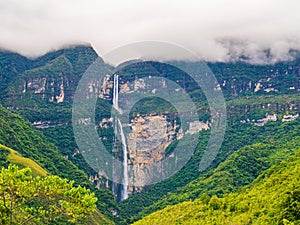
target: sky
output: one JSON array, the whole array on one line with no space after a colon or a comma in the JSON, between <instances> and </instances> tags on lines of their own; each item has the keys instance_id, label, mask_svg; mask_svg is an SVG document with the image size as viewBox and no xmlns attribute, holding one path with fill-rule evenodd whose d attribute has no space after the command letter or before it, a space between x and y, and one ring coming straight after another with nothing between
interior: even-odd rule
<instances>
[{"instance_id":1,"label":"sky","mask_svg":"<svg viewBox=\"0 0 300 225\"><path fill-rule=\"evenodd\" d=\"M153 40L174 43L189 49L204 59L211 61L226 61L238 58L242 56L246 57L248 61L254 63L275 62L281 60L287 60L291 58L290 49L300 50L300 0L294 0L162 0L0 0L0 47L18 52L24 55L34 57L70 44L90 43L100 56L119 46L147 40Z\"/></svg>"}]
</instances>

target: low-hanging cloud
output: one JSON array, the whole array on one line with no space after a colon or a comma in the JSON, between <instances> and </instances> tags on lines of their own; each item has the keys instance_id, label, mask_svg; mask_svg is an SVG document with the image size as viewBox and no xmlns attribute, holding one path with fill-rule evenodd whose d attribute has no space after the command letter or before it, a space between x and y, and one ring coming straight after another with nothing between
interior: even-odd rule
<instances>
[{"instance_id":1,"label":"low-hanging cloud","mask_svg":"<svg viewBox=\"0 0 300 225\"><path fill-rule=\"evenodd\" d=\"M195 0L163 0L63 0L0 0L0 46L7 49L13 50L28 56L37 56L51 50L67 44L86 43L91 43L100 55L118 46L138 41L149 40L156 40L177 43L190 49L206 60L215 61L223 61L240 59L241 57L253 63L270 63L282 60L290 60L293 56L292 50L300 50L300 15L298 11L300 7L300 2L296 0L254 0L250 1L228 0L211 0L207 1Z\"/></svg>"}]
</instances>

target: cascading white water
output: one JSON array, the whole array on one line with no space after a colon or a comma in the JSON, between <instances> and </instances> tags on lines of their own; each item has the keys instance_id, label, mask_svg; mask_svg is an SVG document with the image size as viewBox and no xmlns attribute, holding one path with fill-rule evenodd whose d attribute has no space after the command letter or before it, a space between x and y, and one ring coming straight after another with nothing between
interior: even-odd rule
<instances>
[{"instance_id":1,"label":"cascading white water","mask_svg":"<svg viewBox=\"0 0 300 225\"><path fill-rule=\"evenodd\" d=\"M118 102L119 98L118 85L118 75L116 75L118 74L114 75L114 79L113 94L113 107L118 111L119 111Z\"/></svg>"},{"instance_id":2,"label":"cascading white water","mask_svg":"<svg viewBox=\"0 0 300 225\"><path fill-rule=\"evenodd\" d=\"M128 197L128 177L127 152L127 148L126 139L123 130L121 122L118 118L117 121L115 123L115 128L119 128L118 130L121 137L122 146L123 154L123 177L122 181L123 187L121 194L121 200L127 199ZM119 99L118 82L118 75L114 75L114 79L113 96L113 106L120 114L121 112L121 110L119 108L118 103Z\"/></svg>"},{"instance_id":3,"label":"cascading white water","mask_svg":"<svg viewBox=\"0 0 300 225\"><path fill-rule=\"evenodd\" d=\"M125 137L121 123L119 119L118 120L117 119L118 123L119 126L121 139L123 152L123 188L122 193L121 200L127 199L128 197L128 176L127 159L127 146Z\"/></svg>"}]
</instances>

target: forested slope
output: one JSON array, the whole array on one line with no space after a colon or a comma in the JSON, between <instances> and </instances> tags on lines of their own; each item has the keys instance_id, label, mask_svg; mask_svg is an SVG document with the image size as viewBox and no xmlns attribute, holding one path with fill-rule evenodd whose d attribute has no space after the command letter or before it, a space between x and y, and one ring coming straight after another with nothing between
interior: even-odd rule
<instances>
[{"instance_id":1,"label":"forested slope","mask_svg":"<svg viewBox=\"0 0 300 225\"><path fill-rule=\"evenodd\" d=\"M222 197L203 195L193 201L187 201L173 206L169 206L162 210L154 213L135 223L136 225L141 224L218 224L255 224L259 225L264 224L276 225L287 224L294 225L300 223L300 187L299 183L300 175L300 161L299 138L285 142L281 142L283 146L275 147L269 151L278 152L277 157L282 154L281 148L285 151L292 151L296 149L295 154L287 159L277 163L260 175L254 182L240 190L239 192L227 194ZM244 165L253 168L253 161L245 160ZM238 157L242 160L243 156ZM238 174L243 171L237 171ZM224 176L224 174L220 173L218 174ZM220 182L220 179L214 182ZM235 161L234 163L240 163ZM210 182L213 183L212 179Z\"/></svg>"},{"instance_id":2,"label":"forested slope","mask_svg":"<svg viewBox=\"0 0 300 225\"><path fill-rule=\"evenodd\" d=\"M137 220L144 216L168 206L184 201L192 200L200 197L202 194L223 196L221 195L235 191L241 187L250 183L263 171L291 155L299 145L299 137L300 119L288 123L274 122L268 123L264 126L247 125L241 124L228 128L219 155L211 166L207 171L200 173L197 167L197 163L201 157L201 153L196 153L193 157L195 164L189 164L178 174L159 184L155 185L146 192L133 196L119 204L124 218L132 217L126 222ZM184 183L185 177L193 177L197 176L190 182L185 185L179 185ZM169 192L166 191L168 187Z\"/></svg>"},{"instance_id":3,"label":"forested slope","mask_svg":"<svg viewBox=\"0 0 300 225\"><path fill-rule=\"evenodd\" d=\"M6 165L11 161L20 165L27 166L37 163L43 168L43 170L50 174L59 176L70 180L74 180L76 185L84 186L93 190L96 194L99 200L97 203L99 209L106 215L112 217L111 212L108 208L114 208L115 206L114 200L112 194L105 190L96 190L89 181L87 175L71 162L63 157L59 152L56 146L50 142L48 140L41 132L36 130L24 119L20 116L9 111L0 106L0 145L16 150L24 157L28 158L25 162L30 165L24 165L24 158L19 157L17 162L16 160L16 154L11 150L11 154L2 152L1 163Z\"/></svg>"}]
</instances>

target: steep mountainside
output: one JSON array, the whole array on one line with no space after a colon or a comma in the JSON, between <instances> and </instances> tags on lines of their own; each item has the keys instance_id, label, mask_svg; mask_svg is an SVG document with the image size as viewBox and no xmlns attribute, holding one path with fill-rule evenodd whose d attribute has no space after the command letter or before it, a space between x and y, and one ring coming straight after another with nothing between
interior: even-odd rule
<instances>
[{"instance_id":1,"label":"steep mountainside","mask_svg":"<svg viewBox=\"0 0 300 225\"><path fill-rule=\"evenodd\" d=\"M44 169L37 163L29 158L26 158L16 151L12 149L0 144L0 167L6 167L10 164L14 164L21 168L29 167L31 170L33 175L36 176L42 176L42 177L50 175L51 174ZM96 210L96 211L86 218L75 224L79 224L96 225L107 224L115 224L107 218L98 210Z\"/></svg>"},{"instance_id":2,"label":"steep mountainside","mask_svg":"<svg viewBox=\"0 0 300 225\"><path fill-rule=\"evenodd\" d=\"M93 84L91 92L99 97L97 104L95 118L97 131L108 151L120 159L124 158L121 140L117 140L114 131L114 122L111 110L116 91L126 97L133 93L142 96L156 92L160 88L166 88L166 83L161 81L156 88L151 88L151 77L164 77L175 82L182 90L173 89L173 93L187 93L197 106L199 121L190 123L187 133L199 136L199 142L192 157L182 170L162 182L149 187L140 182L138 187L130 186L133 182L129 181L128 193L132 196L118 204L119 210L114 205L113 196L100 189L97 194L106 202L98 205L104 212L113 211L119 223L129 223L168 205L197 198L206 192L211 195L215 194L221 196L232 191L236 191L241 186L251 183L261 172L280 160L287 157L291 152L275 146L284 142L285 132L292 132L290 139L296 136L299 122L285 123L298 119L300 111L299 80L300 79L299 58L293 61L277 63L273 65L252 65L240 62L222 63L207 63L219 82L214 89L222 90L226 100L228 125L223 144L216 158L207 170L200 172L198 167L210 134L211 119L207 99L193 79L177 68L166 63L137 61L133 64L120 68L116 74L108 75L104 78L103 85ZM3 51L0 55L0 79L6 82L1 82L0 93L3 106L21 115L42 132L35 131L29 124L16 115L2 109L3 115L3 129L0 139L4 145L16 149L24 156L34 159L52 173L57 174L89 184L88 179L98 188L112 189L112 185L100 171L94 171L82 157L75 141L71 122L72 104L75 90L80 79L87 68L98 56L91 46L73 46L68 48L52 52L35 59L28 59L17 54ZM128 149L127 164L133 165L133 172L139 174L146 164L158 161L171 154L177 143L184 133L175 109L169 102L159 98L151 97L138 102L131 110L128 121L123 124L124 130L129 131L127 138ZM245 176L238 173L234 177L229 171L236 171L236 167L229 163L236 160L242 164L249 158L253 161L253 170L247 172L248 167L244 168ZM15 118L26 123L26 128L15 127L9 118ZM210 185L209 181L220 180L224 187ZM29 132L25 138L12 138L21 135L24 129ZM40 152L40 145L44 149L54 149L52 153ZM193 70L198 64L189 61L189 67ZM244 154L244 160L239 161L240 154ZM84 118L86 123L94 118ZM171 62L180 65L187 62ZM111 67L102 61L104 67ZM142 155L138 150L144 150ZM120 190L114 193L120 195ZM261 158L256 162L255 157ZM161 143L158 147L155 143Z\"/></svg>"},{"instance_id":3,"label":"steep mountainside","mask_svg":"<svg viewBox=\"0 0 300 225\"><path fill-rule=\"evenodd\" d=\"M55 174L73 179L80 178L77 182L82 183L85 179L85 175L79 170L69 161L63 158L59 153L54 145L47 141L47 139L43 136L41 132L35 130L31 127L30 123L25 120L20 116L9 111L0 106L1 133L0 140L2 144L6 146L11 148L16 149L24 156L32 159L38 162L48 171L53 174Z\"/></svg>"},{"instance_id":4,"label":"steep mountainside","mask_svg":"<svg viewBox=\"0 0 300 225\"><path fill-rule=\"evenodd\" d=\"M135 223L136 224L214 224L269 224L288 225L299 224L300 220L300 194L299 177L300 163L300 152L298 148L294 156L290 157L286 160L275 165L261 175L250 185L244 188L240 192L227 194L223 198L203 196L193 201L184 202L177 205L168 207L161 211L156 212ZM295 145L299 146L299 137ZM287 146L287 150L290 150L290 146Z\"/></svg>"},{"instance_id":5,"label":"steep mountainside","mask_svg":"<svg viewBox=\"0 0 300 225\"><path fill-rule=\"evenodd\" d=\"M22 157L18 152L12 149L0 144L0 151L1 157L0 166L6 166L11 163L15 164L19 166L19 168L28 167L32 170L33 175L44 176L48 175L47 174L47 171L45 170L38 164L34 161L29 158Z\"/></svg>"},{"instance_id":6,"label":"steep mountainside","mask_svg":"<svg viewBox=\"0 0 300 225\"><path fill-rule=\"evenodd\" d=\"M60 132L52 139L51 131L43 130L55 144L60 141L64 144L62 149L60 144L58 147L63 156L67 157L76 164L88 174L94 175L95 173L82 158L81 155L76 154L76 144L70 144L73 138L72 129L69 131L71 120L71 111L73 95L76 89L78 82L85 71L88 67L98 56L91 46L72 46L67 48L52 52L35 59L27 59L15 54L24 61L16 59L12 65L23 65L23 70L16 71L16 76L10 75L10 80L4 83L5 89L1 95L1 103L7 108L12 109L23 116L30 121L33 126L37 128L57 128ZM71 141L61 138L70 134ZM11 59L8 54L7 58L8 64L17 57Z\"/></svg>"},{"instance_id":7,"label":"steep mountainside","mask_svg":"<svg viewBox=\"0 0 300 225\"><path fill-rule=\"evenodd\" d=\"M96 52L89 46L74 46L69 48L49 53L36 59L29 60L31 67L25 71L21 72L10 81L5 83L7 86L1 98L1 101L4 106L13 109L18 109L28 119L33 123L33 122L45 124L45 125L53 123L60 124L68 122L70 119L70 105L79 80L88 67L97 57ZM62 103L58 107L58 103Z\"/></svg>"},{"instance_id":8,"label":"steep mountainside","mask_svg":"<svg viewBox=\"0 0 300 225\"><path fill-rule=\"evenodd\" d=\"M0 143L3 145L16 150L24 157L28 158L30 159L26 159L18 157L15 152L11 152L11 156L7 153L2 156L4 162L13 161L14 163L26 165L27 164L33 165L33 160L45 169L48 173L72 180L74 180L77 185L81 185L93 189L86 174L71 162L60 154L56 146L47 140L47 139L41 132L34 129L29 122L24 119L20 116L9 111L0 106ZM114 203L113 196L104 190L95 190L96 196L99 198L98 205L101 212L111 217L111 211L109 210L114 208Z\"/></svg>"},{"instance_id":9,"label":"steep mountainside","mask_svg":"<svg viewBox=\"0 0 300 225\"><path fill-rule=\"evenodd\" d=\"M295 60L288 62L281 62L271 65L253 65L245 63L240 62L232 63L209 63L208 65L211 69L217 78L225 95L236 97L236 96L247 95L252 95L253 93L262 94L274 94L278 93L285 94L291 94L299 92L299 80L300 72L299 68L300 60L299 58Z\"/></svg>"},{"instance_id":10,"label":"steep mountainside","mask_svg":"<svg viewBox=\"0 0 300 225\"><path fill-rule=\"evenodd\" d=\"M126 222L139 219L144 216L173 204L198 198L205 194L222 196L233 191L237 191L239 188L252 182L260 173L266 169L291 155L299 146L299 132L300 120L282 124L273 122L260 127L253 125L247 128L246 126L236 126L233 128L229 128L219 155L208 170L203 173L196 173L198 164L193 167L187 165L182 171L171 178L151 187L148 191L134 196L120 203L120 208L124 218L134 216ZM195 155L192 160L199 163L199 155ZM189 177L194 177L192 182L188 183ZM184 181L185 180L188 184L183 187Z\"/></svg>"},{"instance_id":11,"label":"steep mountainside","mask_svg":"<svg viewBox=\"0 0 300 225\"><path fill-rule=\"evenodd\" d=\"M0 93L2 97L3 92L10 82L20 74L29 69L32 68L33 64L31 60L23 56L19 55L19 54L4 50L0 50Z\"/></svg>"}]
</instances>

